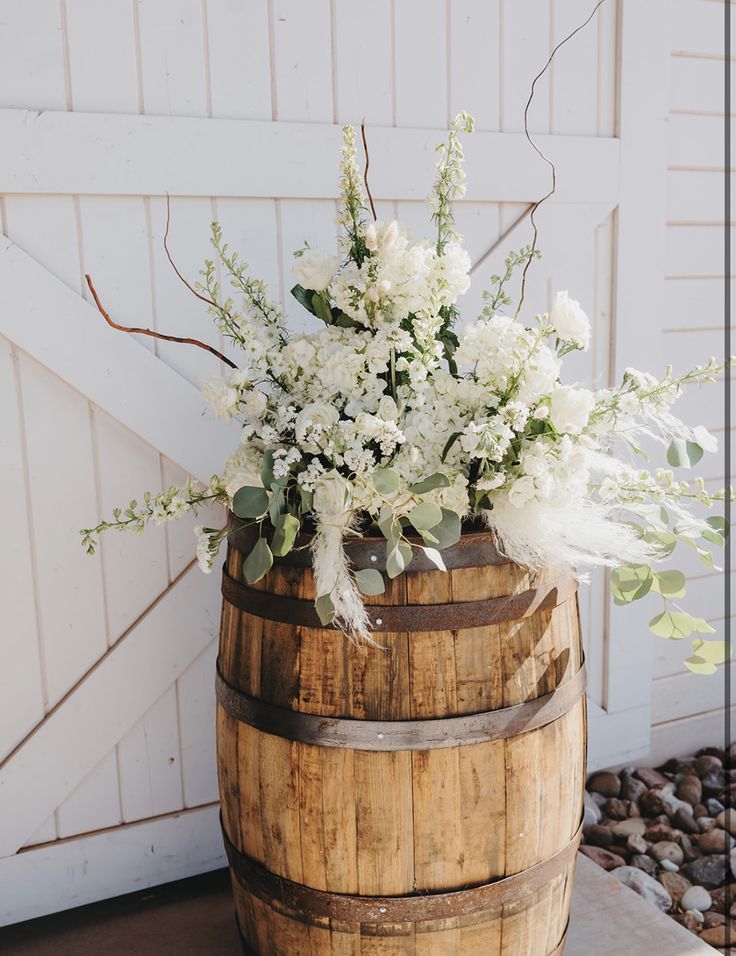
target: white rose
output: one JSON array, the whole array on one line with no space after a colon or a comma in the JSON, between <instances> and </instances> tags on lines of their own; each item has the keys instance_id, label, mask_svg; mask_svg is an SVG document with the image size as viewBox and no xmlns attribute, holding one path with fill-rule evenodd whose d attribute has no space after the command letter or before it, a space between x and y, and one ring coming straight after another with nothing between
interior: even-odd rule
<instances>
[{"instance_id":1,"label":"white rose","mask_svg":"<svg viewBox=\"0 0 736 956\"><path fill-rule=\"evenodd\" d=\"M321 402L315 402L307 405L300 411L295 420L295 432L298 443L304 443L310 433L316 429L326 431L337 423L340 415L334 406Z\"/></svg>"},{"instance_id":2,"label":"white rose","mask_svg":"<svg viewBox=\"0 0 736 956\"><path fill-rule=\"evenodd\" d=\"M321 476L316 482L313 494L313 510L320 516L336 516L345 514L351 502L352 494L352 485L335 470Z\"/></svg>"},{"instance_id":3,"label":"white rose","mask_svg":"<svg viewBox=\"0 0 736 956\"><path fill-rule=\"evenodd\" d=\"M516 480L508 491L508 496L510 504L517 508L521 508L530 500L535 496L536 491L534 479L530 476L525 476Z\"/></svg>"},{"instance_id":4,"label":"white rose","mask_svg":"<svg viewBox=\"0 0 736 956\"><path fill-rule=\"evenodd\" d=\"M552 423L559 432L570 434L579 434L588 422L589 415L595 404L595 397L592 392L584 389L578 389L568 386L562 386L551 392L550 416Z\"/></svg>"},{"instance_id":5,"label":"white rose","mask_svg":"<svg viewBox=\"0 0 736 956\"><path fill-rule=\"evenodd\" d=\"M383 421L395 421L398 417L398 409L396 403L392 397L387 395L384 395L379 402L377 414Z\"/></svg>"},{"instance_id":6,"label":"white rose","mask_svg":"<svg viewBox=\"0 0 736 956\"><path fill-rule=\"evenodd\" d=\"M294 258L293 273L298 283L306 289L320 292L326 290L337 270L338 264L335 257L323 251L314 249L306 249Z\"/></svg>"},{"instance_id":7,"label":"white rose","mask_svg":"<svg viewBox=\"0 0 736 956\"><path fill-rule=\"evenodd\" d=\"M248 418L255 420L260 419L264 412L267 406L267 396L257 388L253 388L244 394L241 399L241 404Z\"/></svg>"},{"instance_id":8,"label":"white rose","mask_svg":"<svg viewBox=\"0 0 736 956\"><path fill-rule=\"evenodd\" d=\"M204 398L211 406L216 417L231 420L233 411L239 400L239 391L231 386L224 378L214 377L204 380L201 390Z\"/></svg>"},{"instance_id":9,"label":"white rose","mask_svg":"<svg viewBox=\"0 0 736 956\"><path fill-rule=\"evenodd\" d=\"M591 326L587 316L580 306L579 302L569 297L568 291L559 291L555 296L550 314L550 321L560 339L574 344L582 350L587 350L590 344Z\"/></svg>"}]
</instances>

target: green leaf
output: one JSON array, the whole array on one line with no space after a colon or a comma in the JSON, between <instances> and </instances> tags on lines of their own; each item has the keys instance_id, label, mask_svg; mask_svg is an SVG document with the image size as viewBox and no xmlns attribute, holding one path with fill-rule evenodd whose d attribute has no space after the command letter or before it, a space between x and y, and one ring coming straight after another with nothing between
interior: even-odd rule
<instances>
[{"instance_id":1,"label":"green leaf","mask_svg":"<svg viewBox=\"0 0 736 956\"><path fill-rule=\"evenodd\" d=\"M272 487L273 493L268 508L269 516L272 524L276 526L279 517L285 509L285 496L282 488L275 484Z\"/></svg>"},{"instance_id":2,"label":"green leaf","mask_svg":"<svg viewBox=\"0 0 736 956\"><path fill-rule=\"evenodd\" d=\"M649 531L643 535L643 539L646 543L654 545L658 553L659 557L663 558L672 553L677 543L677 536L674 532L668 531Z\"/></svg>"},{"instance_id":3,"label":"green leaf","mask_svg":"<svg viewBox=\"0 0 736 956\"><path fill-rule=\"evenodd\" d=\"M677 438L672 441L667 451L667 462L673 467L691 467L698 463L703 456L703 450L701 446L695 442Z\"/></svg>"},{"instance_id":4,"label":"green leaf","mask_svg":"<svg viewBox=\"0 0 736 956\"><path fill-rule=\"evenodd\" d=\"M404 570L411 564L414 555L412 547L407 541L400 540L398 543L398 548L402 555L404 562Z\"/></svg>"},{"instance_id":5,"label":"green leaf","mask_svg":"<svg viewBox=\"0 0 736 956\"><path fill-rule=\"evenodd\" d=\"M273 450L268 450L264 453L261 470L261 478L264 488L269 488L275 479L273 469L274 461Z\"/></svg>"},{"instance_id":6,"label":"green leaf","mask_svg":"<svg viewBox=\"0 0 736 956\"><path fill-rule=\"evenodd\" d=\"M335 607L331 598L330 594L318 596L314 603L315 609L323 626L326 626L334 620L335 614Z\"/></svg>"},{"instance_id":7,"label":"green leaf","mask_svg":"<svg viewBox=\"0 0 736 956\"><path fill-rule=\"evenodd\" d=\"M673 569L661 572L657 572L653 573L652 589L658 593L668 597L681 597L685 595L686 578L684 574L680 571Z\"/></svg>"},{"instance_id":8,"label":"green leaf","mask_svg":"<svg viewBox=\"0 0 736 956\"><path fill-rule=\"evenodd\" d=\"M291 290L291 295L308 311L312 314L314 314L311 297L313 293L309 290L304 289L301 285L297 284Z\"/></svg>"},{"instance_id":9,"label":"green leaf","mask_svg":"<svg viewBox=\"0 0 736 956\"><path fill-rule=\"evenodd\" d=\"M312 311L314 315L323 321L328 325L332 324L333 318L331 308L320 293L314 292L312 295Z\"/></svg>"},{"instance_id":10,"label":"green leaf","mask_svg":"<svg viewBox=\"0 0 736 956\"><path fill-rule=\"evenodd\" d=\"M420 531L433 528L441 522L443 517L440 507L432 502L426 501L417 505L408 513L408 517L413 527L418 531Z\"/></svg>"},{"instance_id":11,"label":"green leaf","mask_svg":"<svg viewBox=\"0 0 736 956\"><path fill-rule=\"evenodd\" d=\"M437 538L432 534L432 532L426 529L420 530L420 534L425 543L429 545L435 545L439 543Z\"/></svg>"},{"instance_id":12,"label":"green leaf","mask_svg":"<svg viewBox=\"0 0 736 956\"><path fill-rule=\"evenodd\" d=\"M440 550L451 546L455 544L459 541L461 534L461 519L457 513L445 508L441 508L442 519L438 524L433 526L431 530L433 535L437 540L437 546Z\"/></svg>"},{"instance_id":13,"label":"green leaf","mask_svg":"<svg viewBox=\"0 0 736 956\"><path fill-rule=\"evenodd\" d=\"M373 476L373 483L375 488L380 494L385 495L391 494L399 488L400 482L399 475L392 469L386 468L374 471Z\"/></svg>"},{"instance_id":14,"label":"green leaf","mask_svg":"<svg viewBox=\"0 0 736 956\"><path fill-rule=\"evenodd\" d=\"M423 550L428 560L440 570L446 572L447 569L440 552L434 548L430 547L424 547Z\"/></svg>"},{"instance_id":15,"label":"green leaf","mask_svg":"<svg viewBox=\"0 0 736 956\"><path fill-rule=\"evenodd\" d=\"M273 554L280 557L286 555L292 548L300 528L300 522L296 517L288 513L278 515L274 523L275 529L271 545Z\"/></svg>"},{"instance_id":16,"label":"green leaf","mask_svg":"<svg viewBox=\"0 0 736 956\"><path fill-rule=\"evenodd\" d=\"M381 594L385 592L385 582L380 572L375 569L368 568L359 570L355 572L355 581L361 593L370 596Z\"/></svg>"},{"instance_id":17,"label":"green leaf","mask_svg":"<svg viewBox=\"0 0 736 956\"><path fill-rule=\"evenodd\" d=\"M426 478L409 486L409 491L415 494L424 494L435 489L440 488L449 487L451 483L449 478L443 473L437 472L430 475Z\"/></svg>"},{"instance_id":18,"label":"green leaf","mask_svg":"<svg viewBox=\"0 0 736 956\"><path fill-rule=\"evenodd\" d=\"M444 447L441 456L441 461L444 462L449 452L457 439L461 436L462 432L458 431L451 434Z\"/></svg>"},{"instance_id":19,"label":"green leaf","mask_svg":"<svg viewBox=\"0 0 736 956\"><path fill-rule=\"evenodd\" d=\"M689 613L678 611L665 611L658 615L650 621L649 628L656 635L669 639L680 640L689 636L694 632L698 632L698 628L704 623L701 619L694 618Z\"/></svg>"},{"instance_id":20,"label":"green leaf","mask_svg":"<svg viewBox=\"0 0 736 956\"><path fill-rule=\"evenodd\" d=\"M729 655L727 645L720 641L706 641L696 638L693 642L693 655L685 660L685 664L691 672L707 675L715 673L717 669L717 665L725 662Z\"/></svg>"},{"instance_id":21,"label":"green leaf","mask_svg":"<svg viewBox=\"0 0 736 956\"><path fill-rule=\"evenodd\" d=\"M245 486L237 491L234 496L232 508L233 512L237 517L244 518L258 518L264 515L268 509L269 499L266 489L252 486Z\"/></svg>"},{"instance_id":22,"label":"green leaf","mask_svg":"<svg viewBox=\"0 0 736 956\"><path fill-rule=\"evenodd\" d=\"M628 604L645 596L651 590L653 579L652 567L643 563L642 565L625 565L615 568L611 574L611 588L614 601L618 606Z\"/></svg>"},{"instance_id":23,"label":"green leaf","mask_svg":"<svg viewBox=\"0 0 736 956\"><path fill-rule=\"evenodd\" d=\"M243 566L243 573L246 580L250 585L256 583L266 575L273 565L273 555L265 539L260 537L255 546L246 559Z\"/></svg>"},{"instance_id":24,"label":"green leaf","mask_svg":"<svg viewBox=\"0 0 736 956\"><path fill-rule=\"evenodd\" d=\"M398 545L388 552L386 566L386 570L389 577L393 579L402 573L405 568L404 554Z\"/></svg>"},{"instance_id":25,"label":"green leaf","mask_svg":"<svg viewBox=\"0 0 736 956\"><path fill-rule=\"evenodd\" d=\"M724 539L718 532L711 530L706 530L702 532L701 538L719 547L724 547Z\"/></svg>"},{"instance_id":26,"label":"green leaf","mask_svg":"<svg viewBox=\"0 0 736 956\"><path fill-rule=\"evenodd\" d=\"M728 523L724 517L719 515L707 517L706 522L713 530L724 538L728 536L729 531L729 527Z\"/></svg>"},{"instance_id":27,"label":"green leaf","mask_svg":"<svg viewBox=\"0 0 736 956\"><path fill-rule=\"evenodd\" d=\"M301 503L300 512L302 515L312 510L313 492L300 488L299 490Z\"/></svg>"}]
</instances>

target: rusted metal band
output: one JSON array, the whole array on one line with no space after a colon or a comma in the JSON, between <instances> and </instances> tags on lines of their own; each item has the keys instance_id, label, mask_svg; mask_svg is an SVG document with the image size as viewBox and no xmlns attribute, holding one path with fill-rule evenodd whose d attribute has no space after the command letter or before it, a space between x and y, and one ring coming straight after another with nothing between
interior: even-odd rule
<instances>
[{"instance_id":1,"label":"rusted metal band","mask_svg":"<svg viewBox=\"0 0 736 956\"><path fill-rule=\"evenodd\" d=\"M484 530L464 533L456 544L442 550L443 561L448 569L471 567L499 566L511 562L499 552L492 532ZM345 539L343 546L352 567L356 569L373 568L384 572L386 565L386 540L380 536L364 536ZM281 566L308 568L312 566L311 544L313 539L312 535L304 533L298 535L293 548L285 557L274 557L274 563ZM247 555L256 543L259 531L252 525L247 525L231 514L229 526L229 538L231 546ZM413 559L405 573L436 570L435 566L418 547L414 551ZM408 540L419 547L426 543L420 538L409 536Z\"/></svg>"},{"instance_id":2,"label":"rusted metal band","mask_svg":"<svg viewBox=\"0 0 736 956\"><path fill-rule=\"evenodd\" d=\"M390 897L361 896L323 891L280 877L238 850L230 841L223 827L223 836L230 867L242 888L267 903L277 902L291 910L309 917L327 918L349 923L389 923L414 922L465 916L516 902L542 888L566 869L574 860L582 831L582 823L572 840L557 853L527 870L489 883L449 892L436 893L432 892Z\"/></svg>"},{"instance_id":3,"label":"rusted metal band","mask_svg":"<svg viewBox=\"0 0 736 956\"><path fill-rule=\"evenodd\" d=\"M372 629L376 632L400 633L405 632L452 631L520 620L542 611L550 610L570 599L577 592L577 582L571 579L562 579L555 582L515 594L481 600L448 604L408 605L374 605L366 606ZM320 621L312 601L278 595L250 587L236 580L223 567L222 594L225 600L239 609L257 617L298 626L320 629L326 627ZM330 624L327 628L336 629L338 625Z\"/></svg>"},{"instance_id":4,"label":"rusted metal band","mask_svg":"<svg viewBox=\"0 0 736 956\"><path fill-rule=\"evenodd\" d=\"M439 749L480 743L513 737L542 727L565 715L585 693L585 669L583 665L572 678L550 693L516 705L492 711L455 717L418 720L396 720L380 721L329 717L305 713L275 705L243 693L226 682L218 669L216 679L216 693L218 702L231 717L268 734L317 746L365 751L395 751Z\"/></svg>"}]
</instances>

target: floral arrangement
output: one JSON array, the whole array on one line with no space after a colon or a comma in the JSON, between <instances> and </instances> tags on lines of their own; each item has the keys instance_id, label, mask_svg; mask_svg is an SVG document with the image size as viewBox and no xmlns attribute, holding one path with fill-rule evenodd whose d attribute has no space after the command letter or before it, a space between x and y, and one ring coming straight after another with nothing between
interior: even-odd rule
<instances>
[{"instance_id":1,"label":"floral arrangement","mask_svg":"<svg viewBox=\"0 0 736 956\"><path fill-rule=\"evenodd\" d=\"M295 297L315 322L312 332L289 334L283 311L212 224L212 244L239 300L223 295L214 261L207 261L197 288L222 333L242 349L242 367L204 382L203 393L216 415L241 425L241 442L206 488L192 482L114 512L113 519L82 532L84 546L93 553L98 535L112 528L142 531L149 522L159 524L214 500L224 503L241 522L258 525L259 537L243 568L246 581L256 583L294 546L300 531L309 531L321 622L334 622L354 639L372 640L362 596L382 593L386 583L378 569L351 571L342 543L351 535L377 534L386 540L388 578L402 574L418 547L442 570L442 550L458 541L465 523L491 529L502 553L528 567L565 566L579 575L593 565L610 565L614 601L623 605L656 591L665 604L649 625L657 635L678 639L696 635L688 668L710 674L724 658L724 644L703 637L714 629L674 604L685 592L685 575L664 566L678 543L693 547L707 565L714 565L710 545L722 545L726 531L723 517L700 518L694 511L724 499L725 492L709 495L702 480L679 480L671 469L692 466L717 443L704 427L691 427L672 415L671 407L686 385L714 382L724 368L712 360L676 377L669 368L661 379L629 368L617 387L594 390L559 383L564 355L589 348L591 325L577 301L559 291L548 314L535 315L530 325L502 313L511 301L506 289L515 266L527 268L537 254L533 246L509 255L504 276L493 276L480 316L460 328L457 301L469 287L470 260L454 227L452 202L464 194L461 133L472 133L472 117L460 113L438 151L436 179L430 201L434 239L413 240L396 221L379 222L369 213L356 160L354 129L345 126L341 162L341 259L306 245L294 254ZM203 570L210 571L229 529L198 528L197 554ZM641 435L664 444L668 469L644 470L633 463Z\"/></svg>"}]
</instances>

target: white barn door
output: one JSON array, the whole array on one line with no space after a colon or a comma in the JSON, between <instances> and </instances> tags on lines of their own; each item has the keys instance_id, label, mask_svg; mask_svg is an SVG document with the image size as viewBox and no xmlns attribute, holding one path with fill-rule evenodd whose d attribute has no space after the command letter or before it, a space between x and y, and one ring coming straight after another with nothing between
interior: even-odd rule
<instances>
[{"instance_id":1,"label":"white barn door","mask_svg":"<svg viewBox=\"0 0 736 956\"><path fill-rule=\"evenodd\" d=\"M435 143L458 109L475 113L479 131L467 144L470 189L457 217L475 262L467 315L479 306L483 286L506 252L529 241L528 208L547 188L547 171L522 137L522 113L530 82L555 42L588 16L590 0L375 0L369 6L348 0L108 0L40 0L32 5L0 0L0 390L3 548L0 555L4 618L0 680L4 717L0 730L0 923L9 923L223 865L214 766L212 687L218 611L217 576L203 577L193 565L192 521L152 531L143 538L108 537L95 559L81 553L77 530L132 496L194 476L207 480L235 439L204 416L196 385L216 364L197 350L123 336L104 326L90 302L81 277L88 271L116 320L219 342L201 308L172 274L161 249L165 193L172 194L172 249L181 269L193 278L208 252L208 227L213 218L277 295L288 293L290 255L305 239L335 248L336 164L340 123L368 119L373 187L380 212L424 230ZM561 51L535 104L531 127L559 170L559 194L540 212L542 260L531 273L528 308L543 311L552 290L568 287L595 320L595 345L574 370L575 377L603 384L642 351L644 337L658 328L663 201L659 195L666 51L659 49L668 0L608 0L593 23ZM583 611L590 675L592 761L597 766L642 754L648 746L649 638L641 621L610 615L602 576L586 592Z\"/></svg>"}]
</instances>

